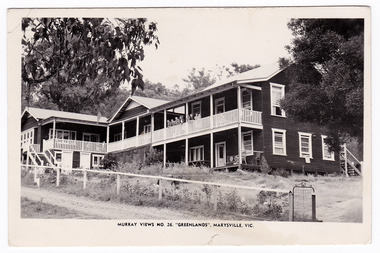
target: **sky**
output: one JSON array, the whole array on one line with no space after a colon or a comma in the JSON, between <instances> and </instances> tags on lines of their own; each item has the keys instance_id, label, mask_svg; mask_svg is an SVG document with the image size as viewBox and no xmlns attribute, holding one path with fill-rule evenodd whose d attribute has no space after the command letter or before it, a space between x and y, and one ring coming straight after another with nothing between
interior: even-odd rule
<instances>
[{"instance_id":1,"label":"sky","mask_svg":"<svg viewBox=\"0 0 380 253\"><path fill-rule=\"evenodd\" d=\"M144 74L144 78L154 82L160 82L171 89L176 83L181 88L185 87L185 82L181 79L186 77L192 68L209 70L217 73L218 67L227 66L234 62L239 64L262 65L277 62L280 57L288 56L285 46L290 44L292 38L291 31L286 27L290 17L280 12L273 13L270 9L204 9L175 11L171 10L165 11L165 15L148 16L148 20L158 23L158 37L161 43L156 51L154 46L146 48L144 61L140 63Z\"/></svg>"}]
</instances>

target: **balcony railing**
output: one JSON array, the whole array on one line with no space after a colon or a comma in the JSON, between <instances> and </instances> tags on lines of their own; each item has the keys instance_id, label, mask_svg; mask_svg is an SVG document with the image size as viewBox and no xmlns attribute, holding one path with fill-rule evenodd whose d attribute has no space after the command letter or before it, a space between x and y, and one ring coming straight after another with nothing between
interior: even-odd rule
<instances>
[{"instance_id":1,"label":"balcony railing","mask_svg":"<svg viewBox=\"0 0 380 253\"><path fill-rule=\"evenodd\" d=\"M107 144L105 143L91 142L75 140L59 139L50 139L48 140L44 140L43 143L44 150L53 149L68 150L79 151L98 152L103 153L107 152Z\"/></svg>"},{"instance_id":2,"label":"balcony railing","mask_svg":"<svg viewBox=\"0 0 380 253\"><path fill-rule=\"evenodd\" d=\"M239 118L239 109L235 109L230 111L194 120L191 120L182 124L177 125L166 128L166 139L169 139L186 135L186 134L190 134L214 128L222 127L231 124L237 123ZM240 109L240 116L241 122L247 123L255 125L262 125L262 117L261 112L245 109ZM153 132L153 142L164 140L165 134L165 129L161 129ZM211 124L211 117L213 119Z\"/></svg>"},{"instance_id":3,"label":"balcony railing","mask_svg":"<svg viewBox=\"0 0 380 253\"><path fill-rule=\"evenodd\" d=\"M147 134L138 135L137 137L135 136L122 140L114 142L109 143L108 146L108 152L109 152L126 149L128 148L140 146L150 144L152 141L151 137L151 133L145 133Z\"/></svg>"},{"instance_id":4,"label":"balcony railing","mask_svg":"<svg viewBox=\"0 0 380 253\"><path fill-rule=\"evenodd\" d=\"M116 151L144 145L169 139L171 139L211 129L225 126L239 122L239 108L226 112L190 121L163 129L156 130L151 133L147 133L115 142L108 143L108 151L107 148L107 144L105 143L88 142L75 140L70 140L54 139L44 140L43 144L44 150L51 149L56 149L95 152L103 152L101 153ZM261 112L245 109L240 109L240 121L246 123L262 126L262 119Z\"/></svg>"},{"instance_id":5,"label":"balcony railing","mask_svg":"<svg viewBox=\"0 0 380 253\"><path fill-rule=\"evenodd\" d=\"M205 130L210 129L211 124L210 123L210 117L204 117L206 118L195 119L197 120L192 120L184 124L188 124L188 133L192 133L201 131Z\"/></svg>"},{"instance_id":6,"label":"balcony railing","mask_svg":"<svg viewBox=\"0 0 380 253\"><path fill-rule=\"evenodd\" d=\"M241 109L241 121L244 122L253 124L258 125L262 125L262 113L258 111L249 110L247 109Z\"/></svg>"},{"instance_id":7,"label":"balcony railing","mask_svg":"<svg viewBox=\"0 0 380 253\"><path fill-rule=\"evenodd\" d=\"M227 125L232 123L236 123L238 120L238 109L234 109L236 110L233 110L218 114L214 115L213 116L213 121L214 127L219 127Z\"/></svg>"}]
</instances>

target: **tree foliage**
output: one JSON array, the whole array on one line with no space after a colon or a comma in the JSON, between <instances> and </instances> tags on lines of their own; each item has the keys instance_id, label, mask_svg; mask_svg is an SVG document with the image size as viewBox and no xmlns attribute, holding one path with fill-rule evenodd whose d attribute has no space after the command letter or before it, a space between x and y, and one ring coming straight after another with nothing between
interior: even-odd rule
<instances>
[{"instance_id":1,"label":"tree foliage","mask_svg":"<svg viewBox=\"0 0 380 253\"><path fill-rule=\"evenodd\" d=\"M218 77L220 79L233 76L247 71L261 66L259 65L239 64L235 62L230 64L230 67L226 66L218 67L218 70L214 71L210 70L206 70L205 68L200 69L192 68L190 72L187 77L182 79L182 80L188 84L186 88L182 91L182 95L187 95L193 92L201 90L215 83Z\"/></svg>"},{"instance_id":2,"label":"tree foliage","mask_svg":"<svg viewBox=\"0 0 380 253\"><path fill-rule=\"evenodd\" d=\"M286 111L287 115L299 121L316 123L327 128L331 132L328 141L333 150L338 150L341 143L352 137L363 138L363 107L364 93L363 80L364 58L364 21L360 19L294 19L287 24L292 31L294 36L292 46L286 46L293 59L280 59L280 65L289 66L287 71L290 82L290 89L281 103L282 108Z\"/></svg>"},{"instance_id":3,"label":"tree foliage","mask_svg":"<svg viewBox=\"0 0 380 253\"><path fill-rule=\"evenodd\" d=\"M217 80L213 77L212 78L211 72L208 71L203 68L200 70L195 69L197 68L192 68L192 69L186 78L181 79L187 83L189 88L196 90L194 91L200 90L209 86L216 82L215 81Z\"/></svg>"},{"instance_id":4,"label":"tree foliage","mask_svg":"<svg viewBox=\"0 0 380 253\"><path fill-rule=\"evenodd\" d=\"M232 69L231 69L228 67L225 68L228 73L228 76L233 76L237 74L245 72L259 67L261 66L259 64L253 65L247 64L243 64L239 65L239 64L235 62L229 65L231 65Z\"/></svg>"},{"instance_id":5,"label":"tree foliage","mask_svg":"<svg viewBox=\"0 0 380 253\"><path fill-rule=\"evenodd\" d=\"M24 34L22 41L23 48L22 61L22 73L23 95L29 105L32 100L39 101L43 99L53 104L60 110L80 112L82 108L89 107L110 96L124 82L130 82L133 92L137 87L144 88L142 71L137 62L144 61L144 46L154 44L157 48L159 41L156 35L157 27L155 23L149 23L145 18L133 19L119 19L111 20L100 18L24 18L21 23Z\"/></svg>"},{"instance_id":6,"label":"tree foliage","mask_svg":"<svg viewBox=\"0 0 380 253\"><path fill-rule=\"evenodd\" d=\"M178 90L170 89L165 86L161 83L160 82L156 83L154 83L148 80L145 80L144 85L144 90L138 89L134 94L138 96L154 98L159 99L166 100L170 101L176 99L182 95L180 91Z\"/></svg>"}]
</instances>

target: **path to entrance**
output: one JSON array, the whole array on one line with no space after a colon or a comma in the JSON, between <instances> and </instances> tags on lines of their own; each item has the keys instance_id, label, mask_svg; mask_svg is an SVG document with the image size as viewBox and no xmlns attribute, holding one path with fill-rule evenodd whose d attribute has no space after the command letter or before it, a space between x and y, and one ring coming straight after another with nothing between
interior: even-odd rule
<instances>
[{"instance_id":1,"label":"path to entrance","mask_svg":"<svg viewBox=\"0 0 380 253\"><path fill-rule=\"evenodd\" d=\"M148 207L136 206L118 203L100 201L96 201L88 198L62 193L51 191L45 189L39 188L21 187L21 196L29 199L33 201L42 201L49 204L64 207L70 210L74 210L78 212L85 213L92 217L99 217L99 219L165 219L169 220L182 219L198 219L201 217L195 217L175 211L166 209L165 208L161 209L153 207Z\"/></svg>"}]
</instances>

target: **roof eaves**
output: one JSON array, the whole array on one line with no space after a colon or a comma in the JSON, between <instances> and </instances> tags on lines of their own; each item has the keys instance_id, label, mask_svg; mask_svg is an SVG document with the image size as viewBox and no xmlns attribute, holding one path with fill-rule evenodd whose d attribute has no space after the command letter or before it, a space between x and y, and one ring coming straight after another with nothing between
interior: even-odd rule
<instances>
[{"instance_id":1,"label":"roof eaves","mask_svg":"<svg viewBox=\"0 0 380 253\"><path fill-rule=\"evenodd\" d=\"M21 115L21 120L22 118L26 112L30 114L34 119L35 117L36 122L37 121L40 119L34 116L36 115L33 115L28 109L28 107L26 107Z\"/></svg>"},{"instance_id":2,"label":"roof eaves","mask_svg":"<svg viewBox=\"0 0 380 253\"><path fill-rule=\"evenodd\" d=\"M130 99L142 105L148 109L150 109L150 107L143 102L138 99L134 98L136 97L131 96L130 98L132 98Z\"/></svg>"},{"instance_id":3,"label":"roof eaves","mask_svg":"<svg viewBox=\"0 0 380 253\"><path fill-rule=\"evenodd\" d=\"M238 84L242 83L257 82L267 81L269 80L276 75L283 71L285 68L281 69L280 69L270 75L266 77L258 78L245 79L239 80L237 82Z\"/></svg>"},{"instance_id":4,"label":"roof eaves","mask_svg":"<svg viewBox=\"0 0 380 253\"><path fill-rule=\"evenodd\" d=\"M169 101L169 102L159 106L153 107L149 110L152 112L156 112L161 110L165 108L170 108L170 107L185 101L189 101L193 98L206 96L205 95L205 94L209 94L216 90L219 90L223 88L228 85L234 86L235 83L236 85L236 81L232 81L215 87L210 89L205 89L192 94L188 95L184 97L173 101Z\"/></svg>"},{"instance_id":5,"label":"roof eaves","mask_svg":"<svg viewBox=\"0 0 380 253\"><path fill-rule=\"evenodd\" d=\"M106 121L108 122L112 122L116 116L120 111L126 104L130 99L131 101L131 96L129 96L124 102L121 106L111 118Z\"/></svg>"},{"instance_id":6,"label":"roof eaves","mask_svg":"<svg viewBox=\"0 0 380 253\"><path fill-rule=\"evenodd\" d=\"M105 126L109 123L105 122L99 121L98 122L89 120L85 120L69 118L62 117L56 116L51 116L47 118L42 120L42 124L44 124L48 123L52 120L57 119L55 120L60 120L65 121L77 123L85 123L95 125L103 125Z\"/></svg>"}]
</instances>

